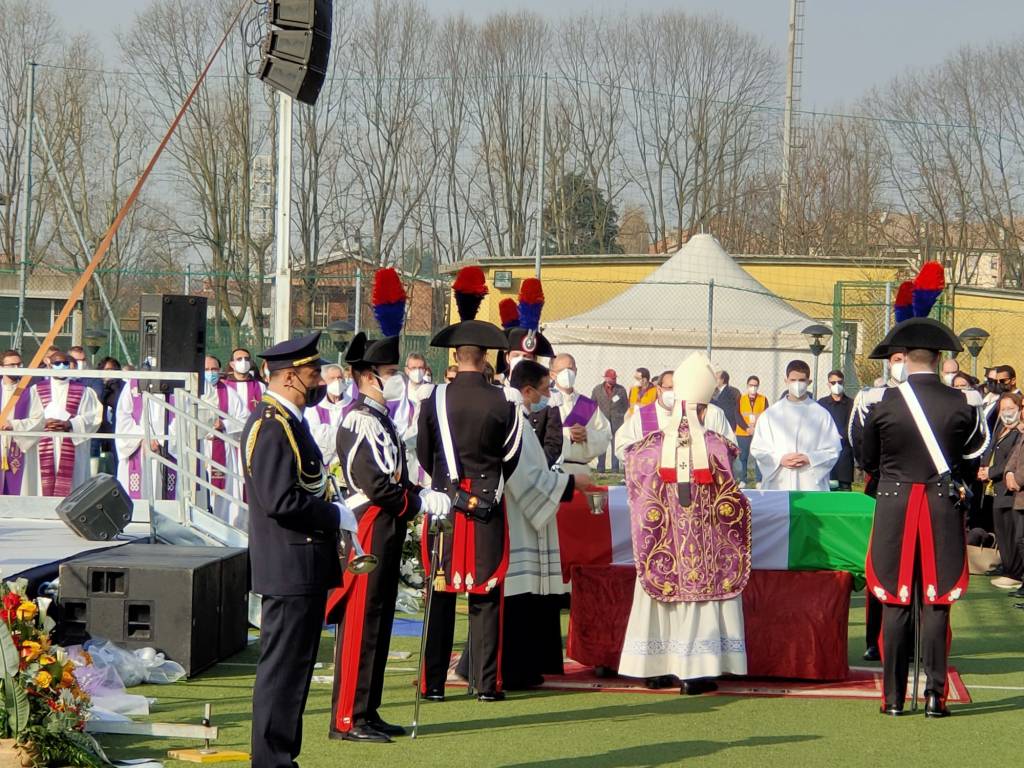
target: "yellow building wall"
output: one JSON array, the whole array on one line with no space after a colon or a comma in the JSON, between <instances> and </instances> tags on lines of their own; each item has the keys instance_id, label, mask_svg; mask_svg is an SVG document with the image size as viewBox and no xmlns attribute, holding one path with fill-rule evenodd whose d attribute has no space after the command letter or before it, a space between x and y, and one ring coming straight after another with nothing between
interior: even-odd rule
<instances>
[{"instance_id":1,"label":"yellow building wall","mask_svg":"<svg viewBox=\"0 0 1024 768\"><path fill-rule=\"evenodd\" d=\"M954 311L953 318L954 330L959 333L968 328L981 327L991 335L978 358L978 375L982 377L985 367L1004 364L1012 365L1018 373L1018 385L1024 380L1024 348L1021 343L1024 332L1024 298L969 295L958 291L954 296ZM972 357L966 351L957 356L962 370L972 371Z\"/></svg>"}]
</instances>

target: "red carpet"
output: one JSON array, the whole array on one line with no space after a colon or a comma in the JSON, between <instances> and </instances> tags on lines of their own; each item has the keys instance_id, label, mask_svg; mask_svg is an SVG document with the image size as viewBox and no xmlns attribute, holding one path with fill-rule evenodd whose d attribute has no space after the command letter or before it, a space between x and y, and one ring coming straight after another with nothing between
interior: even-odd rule
<instances>
[{"instance_id":1,"label":"red carpet","mask_svg":"<svg viewBox=\"0 0 1024 768\"><path fill-rule=\"evenodd\" d=\"M717 681L719 689L714 695L849 699L880 699L882 690L881 668L851 667L848 679L837 682L820 682L738 678L724 678ZM595 675L592 667L586 667L568 659L565 663L565 674L560 676L546 676L542 688L550 690L583 691L679 695L678 687L656 690L647 689L642 680L618 677L600 678ZM971 699L967 689L955 668L949 668L949 704L969 703ZM450 671L447 683L448 687L465 687L467 683ZM924 680L923 674L920 683L920 693L923 698Z\"/></svg>"}]
</instances>

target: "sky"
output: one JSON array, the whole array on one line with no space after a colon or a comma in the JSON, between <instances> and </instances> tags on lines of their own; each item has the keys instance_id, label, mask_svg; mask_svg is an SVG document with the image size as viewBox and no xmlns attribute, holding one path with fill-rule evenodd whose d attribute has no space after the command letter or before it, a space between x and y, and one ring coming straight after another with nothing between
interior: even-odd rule
<instances>
[{"instance_id":1,"label":"sky","mask_svg":"<svg viewBox=\"0 0 1024 768\"><path fill-rule=\"evenodd\" d=\"M965 44L978 47L1019 37L1024 31L1024 3L1020 0L806 0L803 109L832 110L857 101L867 90L911 69L926 69L939 63L948 55ZM529 10L552 17L589 11L618 15L628 8L633 12L678 9L688 12L715 12L784 52L787 39L789 0L610 0L424 0L436 14L462 13L479 18L498 11ZM68 30L92 31L103 44L114 44L111 26L126 26L134 14L148 0L48 0Z\"/></svg>"}]
</instances>

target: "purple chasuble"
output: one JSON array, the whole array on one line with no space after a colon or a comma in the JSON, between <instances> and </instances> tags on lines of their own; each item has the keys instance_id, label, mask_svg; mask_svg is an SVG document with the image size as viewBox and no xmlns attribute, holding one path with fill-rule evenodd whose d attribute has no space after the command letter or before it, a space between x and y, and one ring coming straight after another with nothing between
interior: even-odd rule
<instances>
[{"instance_id":1,"label":"purple chasuble","mask_svg":"<svg viewBox=\"0 0 1024 768\"><path fill-rule=\"evenodd\" d=\"M24 476L25 458L23 453L12 435L8 435L8 442L0 470L2 474L2 494L15 496L20 495ZM30 409L31 395L29 386L24 389L15 405L12 418L19 420L27 418ZM0 406L2 406L5 395L0 391Z\"/></svg>"}]
</instances>

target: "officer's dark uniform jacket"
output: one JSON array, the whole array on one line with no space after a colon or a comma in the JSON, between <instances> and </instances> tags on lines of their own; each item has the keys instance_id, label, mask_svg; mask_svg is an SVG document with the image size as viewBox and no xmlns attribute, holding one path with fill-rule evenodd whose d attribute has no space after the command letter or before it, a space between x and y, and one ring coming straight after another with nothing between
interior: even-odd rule
<instances>
[{"instance_id":1,"label":"officer's dark uniform jacket","mask_svg":"<svg viewBox=\"0 0 1024 768\"><path fill-rule=\"evenodd\" d=\"M337 551L338 531L338 511L328 499L330 492L324 473L321 453L305 422L296 418L268 393L250 416L242 433L241 444L244 455L244 476L249 508L249 550L253 591L263 595L301 595L322 593L339 583L341 574Z\"/></svg>"},{"instance_id":2,"label":"officer's dark uniform jacket","mask_svg":"<svg viewBox=\"0 0 1024 768\"><path fill-rule=\"evenodd\" d=\"M563 432L561 416L558 407L547 407L538 412L530 412L528 419L544 451L549 467L553 466L561 457L563 442Z\"/></svg>"},{"instance_id":3,"label":"officer's dark uniform jacket","mask_svg":"<svg viewBox=\"0 0 1024 768\"><path fill-rule=\"evenodd\" d=\"M483 594L491 590L503 579L508 564L508 539L501 491L505 479L515 470L521 446L521 431L524 420L520 418L517 404L509 401L503 389L490 385L480 373L460 372L447 387L448 416L456 455L461 464L456 471L462 488L493 508L485 522L452 509L452 530L444 534L441 546L441 567L444 573L447 591ZM437 409L437 387L423 402L418 425L417 455L421 465L429 471L434 489L454 497L442 446ZM430 563L429 536L422 538L424 563Z\"/></svg>"},{"instance_id":4,"label":"officer's dark uniform jacket","mask_svg":"<svg viewBox=\"0 0 1024 768\"><path fill-rule=\"evenodd\" d=\"M902 394L895 387L886 391L881 401L871 409L864 428L861 452L864 471L878 478L876 510L867 562L867 581L872 594L885 604L910 605L915 567L919 568L923 599L927 604L948 605L964 594L968 579L965 545L964 515L951 497L949 482L940 478ZM983 449L987 434L977 410L967 403L962 393L948 387L934 374L912 374L907 381L917 397L953 475L962 477L963 456ZM919 549L920 563L915 561Z\"/></svg>"}]
</instances>

